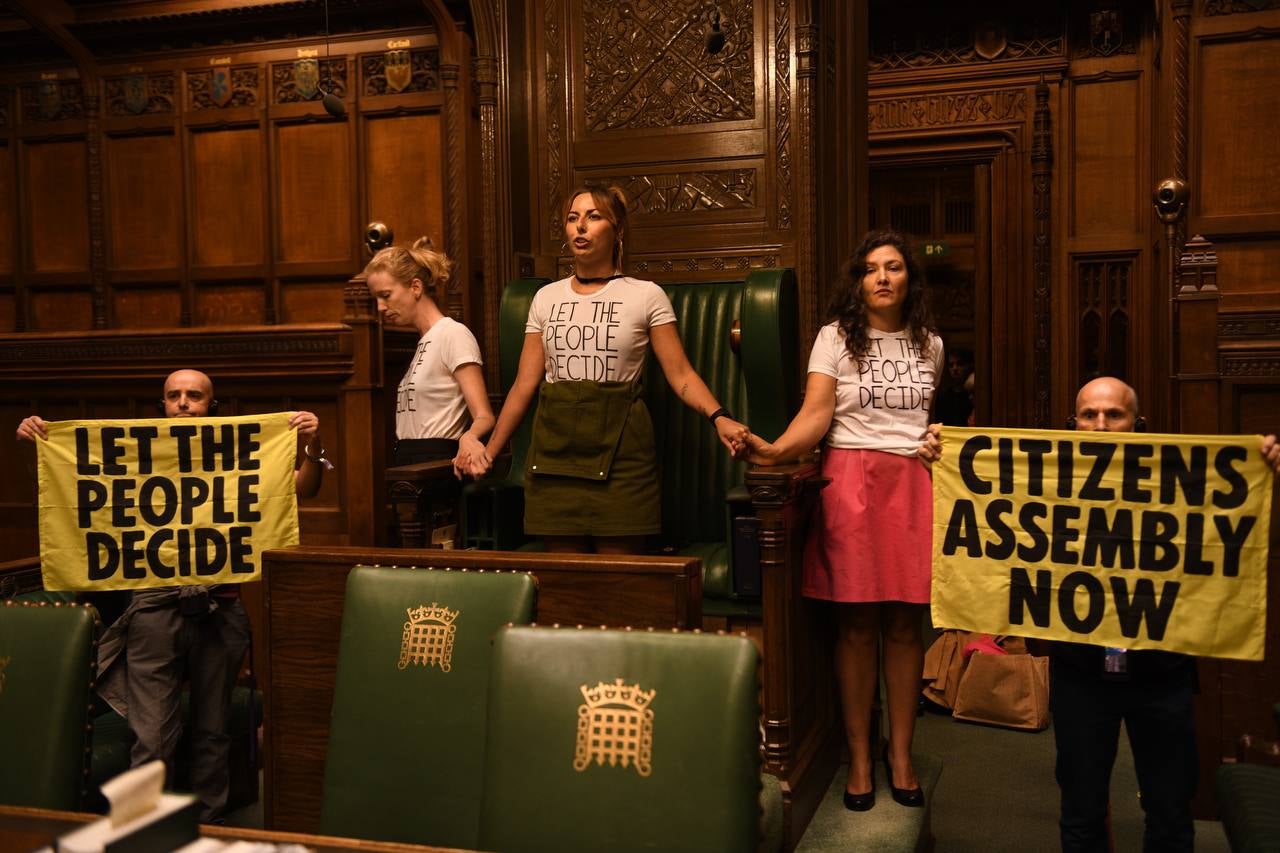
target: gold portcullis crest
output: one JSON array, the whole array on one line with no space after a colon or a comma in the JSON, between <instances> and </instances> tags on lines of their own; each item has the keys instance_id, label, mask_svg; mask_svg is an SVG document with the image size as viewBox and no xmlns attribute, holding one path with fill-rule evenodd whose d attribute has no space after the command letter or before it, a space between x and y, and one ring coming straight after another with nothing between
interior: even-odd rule
<instances>
[{"instance_id":1,"label":"gold portcullis crest","mask_svg":"<svg viewBox=\"0 0 1280 853\"><path fill-rule=\"evenodd\" d=\"M637 684L625 685L619 676L611 685L600 681L593 689L584 684L579 687L586 702L578 707L577 741L573 765L575 770L581 772L594 760L596 764L627 767L633 762L640 777L648 777L651 772L654 712L649 706L656 695L656 689L645 691Z\"/></svg>"},{"instance_id":2,"label":"gold portcullis crest","mask_svg":"<svg viewBox=\"0 0 1280 853\"><path fill-rule=\"evenodd\" d=\"M401 650L397 667L403 671L411 664L429 667L437 666L445 673L451 671L451 659L456 629L455 622L460 612L432 602L431 606L422 606L407 609L409 619L404 623Z\"/></svg>"}]
</instances>

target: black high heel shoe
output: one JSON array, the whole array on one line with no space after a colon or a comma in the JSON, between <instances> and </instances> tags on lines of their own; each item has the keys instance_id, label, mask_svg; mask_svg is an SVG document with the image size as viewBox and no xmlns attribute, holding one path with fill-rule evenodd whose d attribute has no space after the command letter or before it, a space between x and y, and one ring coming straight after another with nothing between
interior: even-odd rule
<instances>
[{"instance_id":1,"label":"black high heel shoe","mask_svg":"<svg viewBox=\"0 0 1280 853\"><path fill-rule=\"evenodd\" d=\"M918 787L911 789L898 788L894 785L892 768L889 757L889 749L886 743L883 754L883 760L890 789L894 801L903 806L912 808L923 807L924 803L924 797L922 789Z\"/></svg>"},{"instance_id":2,"label":"black high heel shoe","mask_svg":"<svg viewBox=\"0 0 1280 853\"><path fill-rule=\"evenodd\" d=\"M875 804L876 783L873 760L871 775L871 790L865 793L857 794L849 793L847 789L844 793L843 802L846 809L861 812L869 811Z\"/></svg>"}]
</instances>

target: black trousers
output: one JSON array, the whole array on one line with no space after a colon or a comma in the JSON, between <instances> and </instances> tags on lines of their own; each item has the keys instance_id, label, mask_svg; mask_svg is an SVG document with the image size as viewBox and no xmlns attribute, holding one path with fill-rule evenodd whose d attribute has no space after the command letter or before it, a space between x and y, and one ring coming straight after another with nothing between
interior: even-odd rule
<instances>
[{"instance_id":1,"label":"black trousers","mask_svg":"<svg viewBox=\"0 0 1280 853\"><path fill-rule=\"evenodd\" d=\"M1190 807L1198 776L1193 710L1194 667L1189 665L1133 681L1104 680L1101 673L1089 673L1055 660L1052 669L1051 704L1057 751L1056 776L1061 792L1060 838L1064 853L1107 851L1106 817L1109 800L1109 784L1118 744L1120 722L1124 721L1133 753L1145 823L1143 850L1149 853L1173 853L1193 850L1194 830Z\"/></svg>"}]
</instances>

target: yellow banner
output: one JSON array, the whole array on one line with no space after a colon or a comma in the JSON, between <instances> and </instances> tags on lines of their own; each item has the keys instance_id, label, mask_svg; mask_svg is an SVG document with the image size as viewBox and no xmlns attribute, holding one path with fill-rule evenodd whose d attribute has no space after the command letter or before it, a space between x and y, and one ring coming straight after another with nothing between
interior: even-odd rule
<instances>
[{"instance_id":1,"label":"yellow banner","mask_svg":"<svg viewBox=\"0 0 1280 853\"><path fill-rule=\"evenodd\" d=\"M1136 433L1009 430L993 431L946 427L942 430L943 459L933 466L934 509L932 611L934 626L1136 649L1160 649L1204 656L1259 660L1265 655L1266 575L1273 473L1262 459L1258 436L1191 436Z\"/></svg>"},{"instance_id":2,"label":"yellow banner","mask_svg":"<svg viewBox=\"0 0 1280 853\"><path fill-rule=\"evenodd\" d=\"M260 577L260 555L264 550L298 543L298 525L294 471L297 435L288 425L290 412L257 416L70 421L47 423L48 441L37 440L41 561L45 588L53 590L106 590L257 581Z\"/></svg>"}]
</instances>

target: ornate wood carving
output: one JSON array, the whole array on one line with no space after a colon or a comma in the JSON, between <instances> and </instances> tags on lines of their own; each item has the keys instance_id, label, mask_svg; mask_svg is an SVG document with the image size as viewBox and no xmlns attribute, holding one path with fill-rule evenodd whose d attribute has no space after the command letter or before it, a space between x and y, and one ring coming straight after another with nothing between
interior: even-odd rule
<instances>
[{"instance_id":1,"label":"ornate wood carving","mask_svg":"<svg viewBox=\"0 0 1280 853\"><path fill-rule=\"evenodd\" d=\"M1051 323L1050 308L1051 262L1051 214L1052 142L1049 105L1049 87L1043 79L1035 86L1035 103L1031 159L1032 169L1034 225L1033 265L1034 390L1033 411L1035 427L1047 428L1049 424L1050 388L1050 357Z\"/></svg>"},{"instance_id":2,"label":"ornate wood carving","mask_svg":"<svg viewBox=\"0 0 1280 853\"><path fill-rule=\"evenodd\" d=\"M755 110L753 4L747 0L721 0L717 5L727 36L724 49L713 55L706 53L705 28L709 19L710 4L691 4L678 0L651 0L641 3L619 3L614 0L584 0L582 7L584 122L591 131L683 126L754 118Z\"/></svg>"},{"instance_id":3,"label":"ornate wood carving","mask_svg":"<svg viewBox=\"0 0 1280 853\"><path fill-rule=\"evenodd\" d=\"M1259 340L1280 338L1280 313L1276 312L1250 314L1220 314L1218 320L1218 337L1229 339L1255 339Z\"/></svg>"},{"instance_id":4,"label":"ornate wood carving","mask_svg":"<svg viewBox=\"0 0 1280 853\"><path fill-rule=\"evenodd\" d=\"M226 103L226 108L258 106L259 102L260 75L258 66L241 66L232 68L231 73L232 90L230 100ZM213 70L192 71L187 73L187 89L190 108L196 111L222 109L212 98L212 86Z\"/></svg>"},{"instance_id":5,"label":"ornate wood carving","mask_svg":"<svg viewBox=\"0 0 1280 853\"><path fill-rule=\"evenodd\" d=\"M980 53L978 28L973 30L974 38L956 44L955 33L964 31L972 26L974 13L967 7L957 7L963 10L964 18L953 21L946 16L929 15L924 22L915 17L901 19L889 26L879 26L872 32L876 40L871 45L868 69L873 72L926 68L955 65L979 65L997 61L1063 57L1065 53L1065 40L1058 24L1046 10L1036 10L1034 19L1009 18L1003 34L1003 46L994 51L984 46Z\"/></svg>"},{"instance_id":6,"label":"ornate wood carving","mask_svg":"<svg viewBox=\"0 0 1280 853\"><path fill-rule=\"evenodd\" d=\"M798 4L796 24L796 91L797 115L793 130L797 139L795 216L796 220L795 271L800 284L798 305L806 339L813 330L810 324L818 314L818 234L821 229L816 204L801 202L819 198L816 155L819 147L815 142L814 102L817 95L817 72L821 59L818 49L818 28L813 22L813 9Z\"/></svg>"},{"instance_id":7,"label":"ornate wood carving","mask_svg":"<svg viewBox=\"0 0 1280 853\"><path fill-rule=\"evenodd\" d=\"M455 264L454 273L446 284L446 298L449 315L465 321L468 312L464 304L463 295L469 282L469 249L466 242L465 198L467 183L463 170L465 159L463 148L466 131L462 109L464 96L459 86L459 65L449 63L439 67L444 99L445 154L446 232L449 250Z\"/></svg>"},{"instance_id":8,"label":"ornate wood carving","mask_svg":"<svg viewBox=\"0 0 1280 853\"><path fill-rule=\"evenodd\" d=\"M360 59L361 66L362 92L366 95L378 95L438 91L442 88L440 72L440 52L436 47L410 50L411 77L408 84L397 92L388 85L386 74L386 57L384 53L364 55Z\"/></svg>"},{"instance_id":9,"label":"ornate wood carving","mask_svg":"<svg viewBox=\"0 0 1280 853\"><path fill-rule=\"evenodd\" d=\"M1261 378L1273 378L1280 377L1280 355L1239 355L1225 354L1220 357L1220 372L1222 376L1236 378L1242 377Z\"/></svg>"},{"instance_id":10,"label":"ornate wood carving","mask_svg":"<svg viewBox=\"0 0 1280 853\"><path fill-rule=\"evenodd\" d=\"M1076 268L1078 373L1073 384L1077 386L1092 375L1102 373L1124 379L1131 379L1129 349L1131 323L1130 292L1133 282L1133 257L1097 257L1077 260Z\"/></svg>"},{"instance_id":11,"label":"ornate wood carving","mask_svg":"<svg viewBox=\"0 0 1280 853\"><path fill-rule=\"evenodd\" d=\"M10 124L10 119L12 92L13 90L9 87L0 87L0 128L8 128Z\"/></svg>"},{"instance_id":12,"label":"ornate wood carving","mask_svg":"<svg viewBox=\"0 0 1280 853\"><path fill-rule=\"evenodd\" d=\"M91 89L83 94L84 112L87 120L86 137L86 162L88 222L90 251L89 262L93 325L95 329L104 329L108 326L107 307L106 239L106 220L102 155L101 114L101 96L97 85L93 85Z\"/></svg>"},{"instance_id":13,"label":"ornate wood carving","mask_svg":"<svg viewBox=\"0 0 1280 853\"><path fill-rule=\"evenodd\" d=\"M1202 9L1202 14L1207 17L1243 13L1255 12L1280 8L1280 0L1205 0Z\"/></svg>"},{"instance_id":14,"label":"ornate wood carving","mask_svg":"<svg viewBox=\"0 0 1280 853\"><path fill-rule=\"evenodd\" d=\"M929 303L936 322L941 329L954 328L973 328L975 313L975 290L974 275L972 271L957 271L956 275L944 285L936 285L931 282L929 286Z\"/></svg>"},{"instance_id":15,"label":"ornate wood carving","mask_svg":"<svg viewBox=\"0 0 1280 853\"><path fill-rule=\"evenodd\" d=\"M650 256L632 256L628 263L629 270L637 276L679 273L718 272L726 271L741 274L753 269L770 269L778 266L780 256L774 251L756 252L721 254L676 255L656 257ZM566 276L572 274L573 268L569 258L560 258L557 265L561 275Z\"/></svg>"},{"instance_id":16,"label":"ornate wood carving","mask_svg":"<svg viewBox=\"0 0 1280 853\"><path fill-rule=\"evenodd\" d=\"M1197 234L1183 246L1175 274L1175 295L1206 293L1216 293L1218 289L1216 283L1218 259L1214 245Z\"/></svg>"},{"instance_id":17,"label":"ornate wood carving","mask_svg":"<svg viewBox=\"0 0 1280 853\"><path fill-rule=\"evenodd\" d=\"M565 166L563 159L566 115L563 73L563 13L561 0L544 0L543 14L544 36L544 93L545 101L544 120L547 137L546 160L546 182L543 188L548 234L552 245L558 245L563 237L559 206L561 194L567 191L563 174Z\"/></svg>"},{"instance_id":18,"label":"ornate wood carving","mask_svg":"<svg viewBox=\"0 0 1280 853\"><path fill-rule=\"evenodd\" d=\"M871 100L868 106L868 132L872 133L931 127L994 124L1024 120L1026 116L1026 89L1000 89L983 92L967 92Z\"/></svg>"},{"instance_id":19,"label":"ornate wood carving","mask_svg":"<svg viewBox=\"0 0 1280 853\"><path fill-rule=\"evenodd\" d=\"M1107 7L1083 10L1079 13L1083 20L1079 22L1084 25L1073 39L1072 55L1077 58L1094 58L1137 53L1139 19L1135 15L1137 9L1114 2Z\"/></svg>"},{"instance_id":20,"label":"ornate wood carving","mask_svg":"<svg viewBox=\"0 0 1280 853\"><path fill-rule=\"evenodd\" d=\"M178 363L226 358L267 358L277 356L338 354L344 351L342 337L330 328L319 331L284 333L277 330L260 333L191 334L185 331L181 334L141 333L122 338L82 339L74 340L37 337L14 339L3 346L5 360L16 366L22 363L47 362L101 362L105 361Z\"/></svg>"},{"instance_id":21,"label":"ornate wood carving","mask_svg":"<svg viewBox=\"0 0 1280 853\"><path fill-rule=\"evenodd\" d=\"M754 208L757 204L757 172L754 168L672 173L625 175L600 179L592 182L620 186L626 193L631 206L631 213L646 215L681 213L698 210L720 210Z\"/></svg>"},{"instance_id":22,"label":"ornate wood carving","mask_svg":"<svg viewBox=\"0 0 1280 853\"><path fill-rule=\"evenodd\" d=\"M37 83L22 85L21 90L23 120L29 121L40 121L44 122L83 118L85 114L84 105L84 94L80 80L44 80Z\"/></svg>"},{"instance_id":23,"label":"ornate wood carving","mask_svg":"<svg viewBox=\"0 0 1280 853\"><path fill-rule=\"evenodd\" d=\"M345 100L347 93L347 63L345 59L318 59L320 85L310 97L305 97L299 89L295 74L295 62L275 63L271 65L271 77L272 99L274 103L282 104L321 100L326 92L332 91L334 95Z\"/></svg>"},{"instance_id":24,"label":"ornate wood carving","mask_svg":"<svg viewBox=\"0 0 1280 853\"><path fill-rule=\"evenodd\" d=\"M789 0L775 0L775 148L776 152L775 173L777 191L776 214L776 227L785 230L791 228L792 182L791 134L790 119L791 104L790 35L790 9Z\"/></svg>"},{"instance_id":25,"label":"ornate wood carving","mask_svg":"<svg viewBox=\"0 0 1280 853\"><path fill-rule=\"evenodd\" d=\"M173 72L130 75L106 78L104 84L108 115L115 116L170 114L175 111L176 76ZM136 100L132 97L133 87L138 85L142 87Z\"/></svg>"}]
</instances>

